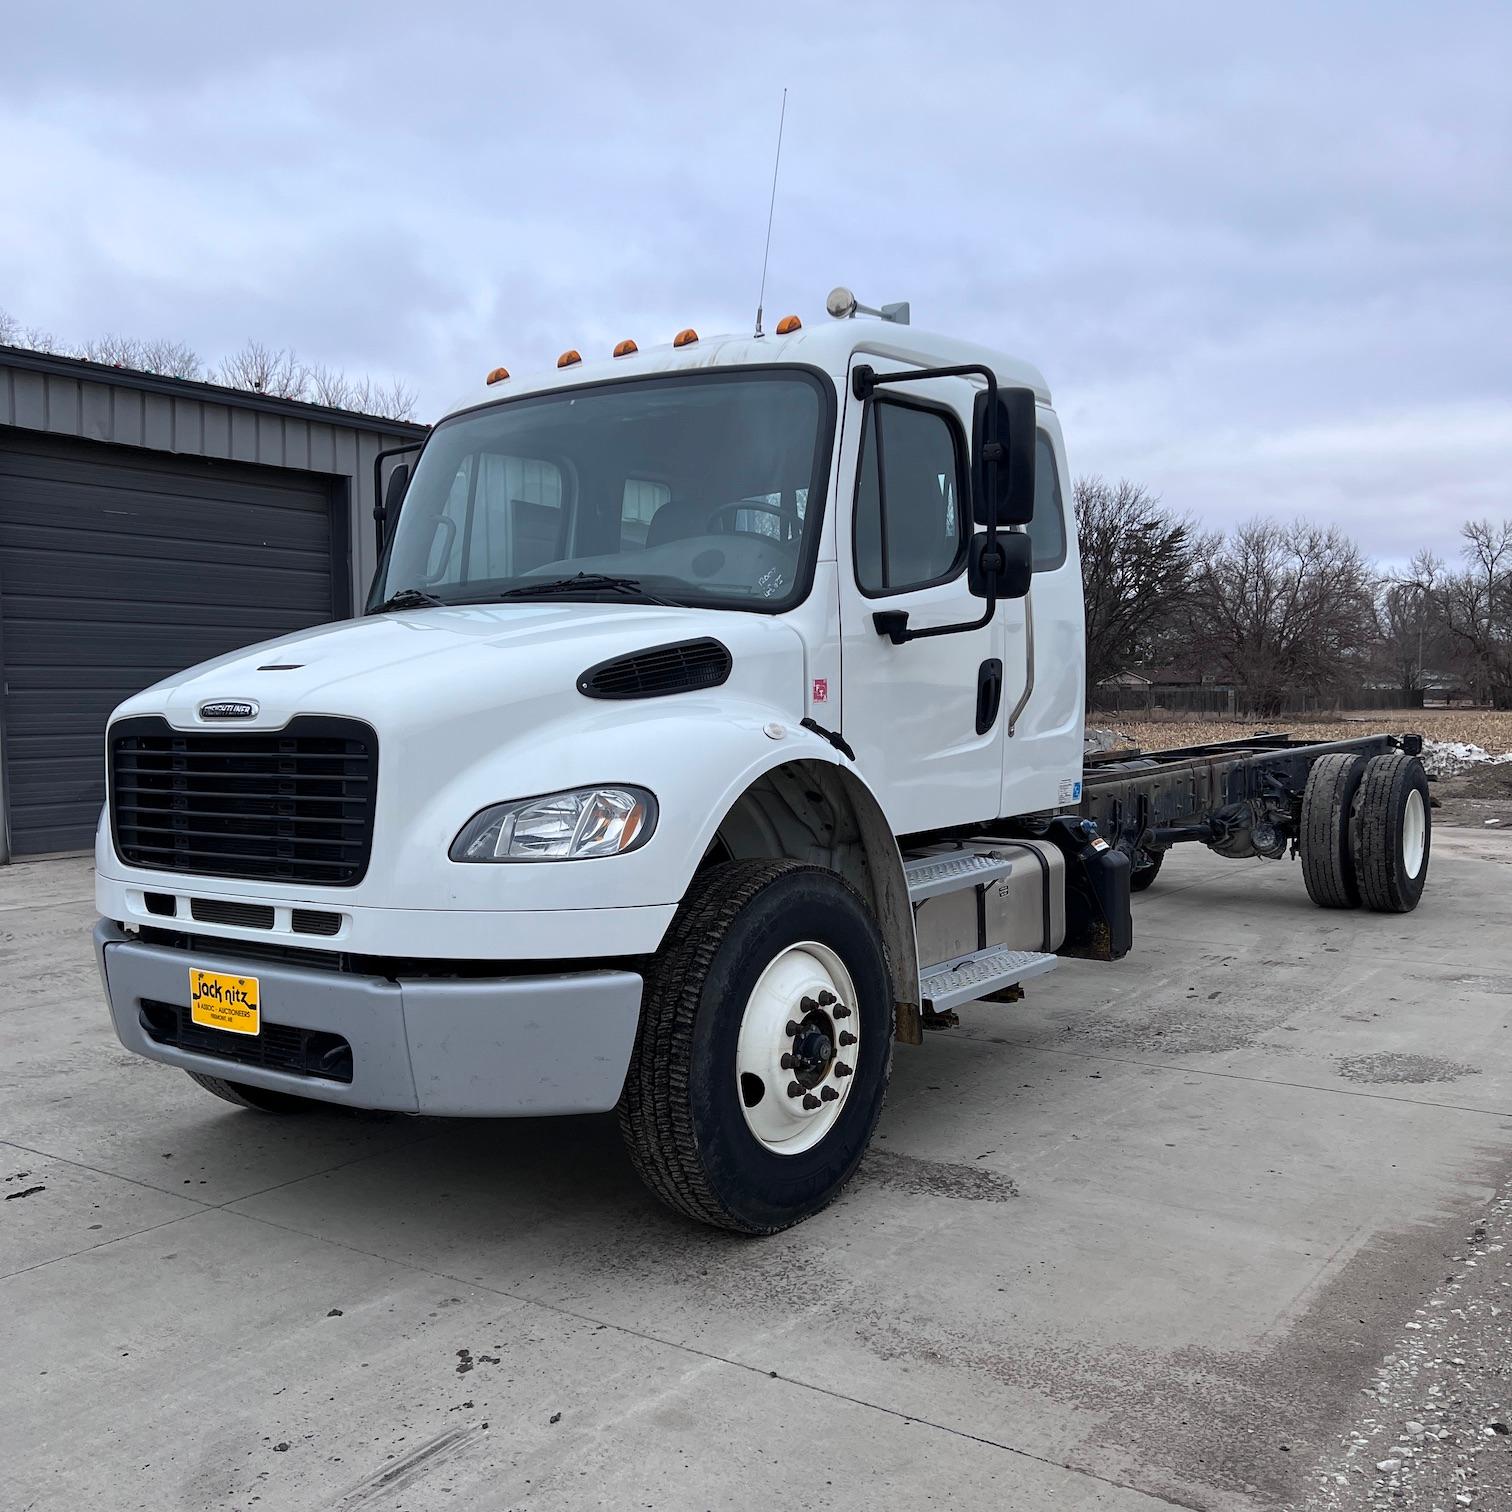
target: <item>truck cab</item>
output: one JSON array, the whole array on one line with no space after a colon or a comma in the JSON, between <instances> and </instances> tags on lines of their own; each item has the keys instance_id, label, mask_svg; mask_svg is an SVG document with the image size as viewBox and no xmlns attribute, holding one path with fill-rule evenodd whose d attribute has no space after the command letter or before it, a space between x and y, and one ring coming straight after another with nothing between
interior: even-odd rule
<instances>
[{"instance_id":1,"label":"truck cab","mask_svg":"<svg viewBox=\"0 0 1512 1512\"><path fill-rule=\"evenodd\" d=\"M574 351L529 380L498 371L442 420L390 483L381 558L366 614L194 666L122 704L107 729L107 801L97 840L98 955L121 1041L242 1107L291 1112L322 1102L454 1117L618 1111L633 1160L656 1194L690 1216L744 1232L771 1232L823 1206L856 1168L881 1110L894 1039L917 1043L924 1018L986 993L1009 997L1077 944L1108 955L1127 949L1128 859L1056 813L1081 799L1084 633L1076 538L1067 521L1065 446L1044 378L1026 362L894 322L847 317L761 336L698 337L585 361Z\"/></svg>"}]
</instances>

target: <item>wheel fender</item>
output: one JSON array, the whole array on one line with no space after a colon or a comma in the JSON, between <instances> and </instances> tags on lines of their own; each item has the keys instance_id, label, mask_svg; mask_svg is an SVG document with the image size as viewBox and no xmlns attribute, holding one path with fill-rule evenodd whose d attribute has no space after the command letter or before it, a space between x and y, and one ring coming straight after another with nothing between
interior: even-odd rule
<instances>
[{"instance_id":1,"label":"wheel fender","mask_svg":"<svg viewBox=\"0 0 1512 1512\"><path fill-rule=\"evenodd\" d=\"M684 886L691 883L701 860L735 809L762 780L789 772L811 788L817 788L837 819L830 843L770 850L770 854L786 854L830 866L859 892L871 910L883 936L893 990L896 1036L905 1043L920 1044L923 1038L917 946L913 916L902 859L893 828L881 804L860 773L828 743L806 731L798 731L800 738L783 750L760 753L712 806Z\"/></svg>"}]
</instances>

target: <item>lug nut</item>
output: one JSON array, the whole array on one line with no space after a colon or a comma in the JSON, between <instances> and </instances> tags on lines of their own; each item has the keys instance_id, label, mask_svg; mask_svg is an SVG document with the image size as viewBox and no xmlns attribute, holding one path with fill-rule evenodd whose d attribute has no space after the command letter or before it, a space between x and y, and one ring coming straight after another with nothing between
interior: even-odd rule
<instances>
[{"instance_id":1,"label":"lug nut","mask_svg":"<svg viewBox=\"0 0 1512 1512\"><path fill-rule=\"evenodd\" d=\"M786 1090L789 1097L798 1097L803 1094L804 1089L796 1080L789 1083Z\"/></svg>"},{"instance_id":2,"label":"lug nut","mask_svg":"<svg viewBox=\"0 0 1512 1512\"><path fill-rule=\"evenodd\" d=\"M799 1033L801 1026L795 1021L789 1020L785 1027L785 1031L788 1037L794 1037Z\"/></svg>"},{"instance_id":3,"label":"lug nut","mask_svg":"<svg viewBox=\"0 0 1512 1512\"><path fill-rule=\"evenodd\" d=\"M836 1005L833 1010L832 1017L836 1019L844 1019L850 1017L852 1010L844 1005Z\"/></svg>"},{"instance_id":4,"label":"lug nut","mask_svg":"<svg viewBox=\"0 0 1512 1512\"><path fill-rule=\"evenodd\" d=\"M826 1102L837 1100L839 1095L833 1086L826 1084L823 1088L820 1094L822 1100Z\"/></svg>"},{"instance_id":5,"label":"lug nut","mask_svg":"<svg viewBox=\"0 0 1512 1512\"><path fill-rule=\"evenodd\" d=\"M856 1041L856 1036L852 1033L848 1031L841 1031L838 1036L838 1044L843 1047L853 1045Z\"/></svg>"},{"instance_id":6,"label":"lug nut","mask_svg":"<svg viewBox=\"0 0 1512 1512\"><path fill-rule=\"evenodd\" d=\"M818 1005L821 1007L827 1007L837 1002L835 995L827 990L822 990L818 995Z\"/></svg>"},{"instance_id":7,"label":"lug nut","mask_svg":"<svg viewBox=\"0 0 1512 1512\"><path fill-rule=\"evenodd\" d=\"M790 1069L796 1064L793 1055L785 1052L781 1055L779 1063L782 1069Z\"/></svg>"},{"instance_id":8,"label":"lug nut","mask_svg":"<svg viewBox=\"0 0 1512 1512\"><path fill-rule=\"evenodd\" d=\"M853 1074L852 1067L838 1062L833 1066L833 1073L837 1078L842 1077L847 1077Z\"/></svg>"},{"instance_id":9,"label":"lug nut","mask_svg":"<svg viewBox=\"0 0 1512 1512\"><path fill-rule=\"evenodd\" d=\"M801 999L800 1006L801 1010L805 1013L809 1013L815 1011L818 1005L813 998L805 996Z\"/></svg>"},{"instance_id":10,"label":"lug nut","mask_svg":"<svg viewBox=\"0 0 1512 1512\"><path fill-rule=\"evenodd\" d=\"M803 1109L810 1110L820 1107L820 1099L811 1093L805 1096L802 1103Z\"/></svg>"}]
</instances>

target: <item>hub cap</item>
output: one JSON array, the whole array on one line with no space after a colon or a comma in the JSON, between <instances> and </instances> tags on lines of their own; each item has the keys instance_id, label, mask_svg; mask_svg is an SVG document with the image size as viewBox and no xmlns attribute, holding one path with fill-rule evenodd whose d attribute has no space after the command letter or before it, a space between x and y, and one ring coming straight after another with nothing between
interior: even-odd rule
<instances>
[{"instance_id":1,"label":"hub cap","mask_svg":"<svg viewBox=\"0 0 1512 1512\"><path fill-rule=\"evenodd\" d=\"M1404 869L1408 877L1416 878L1423 864L1426 848L1426 816L1422 794L1413 788L1408 795L1402 821L1402 845Z\"/></svg>"},{"instance_id":2,"label":"hub cap","mask_svg":"<svg viewBox=\"0 0 1512 1512\"><path fill-rule=\"evenodd\" d=\"M777 1154L797 1154L818 1144L838 1120L855 1079L861 1025L852 980L837 954L814 941L786 947L762 972L744 1008L737 1045L736 1088L747 1127L765 1148Z\"/></svg>"}]
</instances>

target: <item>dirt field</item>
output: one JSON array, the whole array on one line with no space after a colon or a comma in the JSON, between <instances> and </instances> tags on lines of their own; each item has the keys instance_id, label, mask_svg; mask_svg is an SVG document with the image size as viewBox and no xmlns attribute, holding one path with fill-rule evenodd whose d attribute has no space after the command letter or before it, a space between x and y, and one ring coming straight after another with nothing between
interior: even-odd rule
<instances>
[{"instance_id":1,"label":"dirt field","mask_svg":"<svg viewBox=\"0 0 1512 1512\"><path fill-rule=\"evenodd\" d=\"M1292 716L1268 722L1177 719L1135 722L1124 716L1091 714L1088 724L1120 730L1142 749L1153 750L1203 741L1238 739L1263 731L1293 731L1322 740L1347 738L1377 731L1422 733L1428 739L1476 744L1494 755L1512 750L1512 711L1441 709L1360 711L1338 716Z\"/></svg>"},{"instance_id":2,"label":"dirt field","mask_svg":"<svg viewBox=\"0 0 1512 1512\"><path fill-rule=\"evenodd\" d=\"M1218 740L1240 739L1264 731L1287 731L1320 740L1343 739L1377 731L1422 733L1429 740L1470 744L1496 755L1512 751L1512 711L1427 709L1419 710L1362 711L1335 718L1296 717L1268 723L1188 719L1151 722L1131 722L1106 716L1090 715L1088 724L1117 730L1142 750L1154 750ZM1434 779L1435 825L1512 830L1512 761L1504 764L1473 766L1457 776Z\"/></svg>"}]
</instances>

